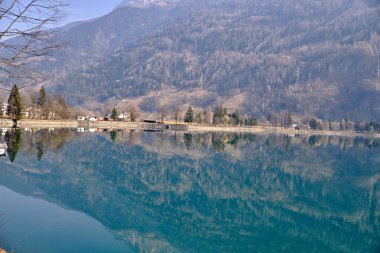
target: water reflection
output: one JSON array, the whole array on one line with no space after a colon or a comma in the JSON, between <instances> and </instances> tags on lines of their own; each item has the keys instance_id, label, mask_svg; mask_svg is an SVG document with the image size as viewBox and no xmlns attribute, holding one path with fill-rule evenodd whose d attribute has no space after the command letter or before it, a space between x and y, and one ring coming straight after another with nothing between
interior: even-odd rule
<instances>
[{"instance_id":1,"label":"water reflection","mask_svg":"<svg viewBox=\"0 0 380 253\"><path fill-rule=\"evenodd\" d=\"M44 153L45 149L52 151L57 151L63 147L67 141L69 141L74 135L73 130L65 129L59 129L55 130L49 129L38 129L34 130L30 129L23 130L18 128L13 128L9 129L3 129L3 134L0 140L0 156L8 156L11 162L14 162L16 158L20 148L20 146L27 151L28 156L33 154L39 159L37 160L42 160Z\"/></svg>"},{"instance_id":2,"label":"water reflection","mask_svg":"<svg viewBox=\"0 0 380 253\"><path fill-rule=\"evenodd\" d=\"M120 131L97 133L90 132L78 133L74 130L53 131L41 130L33 132L23 132L16 164L1 163L1 178L13 178L18 183L13 185L11 179L1 183L29 195L55 201L67 207L84 213L99 221L136 252L368 252L375 252L380 238L380 170L379 141L374 139L334 137L273 135L265 136L251 134L158 132ZM33 191L24 190L21 182L33 185Z\"/></svg>"},{"instance_id":3,"label":"water reflection","mask_svg":"<svg viewBox=\"0 0 380 253\"><path fill-rule=\"evenodd\" d=\"M5 136L5 140L7 151L7 153L11 162L14 162L18 152L21 140L21 131L22 130L13 128L6 132Z\"/></svg>"},{"instance_id":4,"label":"water reflection","mask_svg":"<svg viewBox=\"0 0 380 253\"><path fill-rule=\"evenodd\" d=\"M117 138L117 131L113 130L112 132L111 130L110 136L112 141L115 142Z\"/></svg>"},{"instance_id":5,"label":"water reflection","mask_svg":"<svg viewBox=\"0 0 380 253\"><path fill-rule=\"evenodd\" d=\"M12 163L16 158L21 143L23 148L28 150L28 154L35 154L39 161L43 158L45 149L57 151L63 147L67 141L79 136L78 134L94 133L97 132L102 135L109 133L110 140L114 143L118 141L125 143L129 146L133 146L145 140L140 140L140 132L135 130L126 131L122 130L94 129L89 129L81 128L80 132L72 129L35 129L27 129L23 131L20 129L3 129L3 133L0 144L0 156L8 156ZM187 133L177 132L169 133L159 132L155 138L157 142L163 143L168 142L173 146L184 144L188 151L193 148L197 149L201 147L218 152L224 151L228 147L232 147L236 149L240 144L250 144L256 141L256 135L249 133ZM264 142L267 147L282 147L285 151L289 150L292 143L304 146L318 147L335 146L344 149L355 148L363 149L380 147L380 140L375 138L355 137L327 136L300 136L278 135L267 135ZM159 142L156 138L160 138Z\"/></svg>"}]
</instances>

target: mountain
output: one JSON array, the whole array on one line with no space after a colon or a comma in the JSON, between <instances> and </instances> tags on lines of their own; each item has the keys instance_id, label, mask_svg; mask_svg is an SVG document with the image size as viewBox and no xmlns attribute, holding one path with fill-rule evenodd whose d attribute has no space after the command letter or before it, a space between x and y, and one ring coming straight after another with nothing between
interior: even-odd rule
<instances>
[{"instance_id":1,"label":"mountain","mask_svg":"<svg viewBox=\"0 0 380 253\"><path fill-rule=\"evenodd\" d=\"M141 38L174 22L183 14L182 10L177 9L170 5L162 6L152 4L142 8L135 6L121 6L109 14L102 17L87 21L70 24L62 28L60 36L68 42L68 46L63 50L59 51L53 55L56 63L52 65L49 63L42 67L42 69L50 68L51 69L57 69L63 66L70 67L74 66L77 67L83 67L85 62L94 63L101 58L109 56L116 50L120 50L126 45Z\"/></svg>"},{"instance_id":2,"label":"mountain","mask_svg":"<svg viewBox=\"0 0 380 253\"><path fill-rule=\"evenodd\" d=\"M153 5L159 5L163 6L170 5L170 4L178 2L178 0L138 0L125 0L115 7L115 9L126 6L131 6L143 8Z\"/></svg>"},{"instance_id":3,"label":"mountain","mask_svg":"<svg viewBox=\"0 0 380 253\"><path fill-rule=\"evenodd\" d=\"M377 1L363 0L316 1L238 0L210 1L206 0L184 1L158 1L144 5L141 1L125 1L110 14L92 21L81 23L62 33L71 42L68 48L54 55L54 61L40 67L56 75L48 89L64 94L70 103L94 108L111 101L117 102L123 99L135 99L145 110L152 110L162 103L173 104L190 103L199 108L224 102L231 110L239 107L242 112L260 115L288 110L300 115L314 115L328 119L341 119L345 117L353 119L380 120L380 62L379 58L380 38L379 5Z\"/></svg>"}]
</instances>

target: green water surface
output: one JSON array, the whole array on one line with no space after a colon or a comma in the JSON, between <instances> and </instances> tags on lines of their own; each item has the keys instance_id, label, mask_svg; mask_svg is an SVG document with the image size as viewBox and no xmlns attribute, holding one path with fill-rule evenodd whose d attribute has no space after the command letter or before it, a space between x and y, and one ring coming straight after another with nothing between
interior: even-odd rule
<instances>
[{"instance_id":1,"label":"green water surface","mask_svg":"<svg viewBox=\"0 0 380 253\"><path fill-rule=\"evenodd\" d=\"M378 252L380 242L380 140L360 138L267 135L204 133L117 131L98 133L92 132L78 133L74 130L61 129L53 131L45 130L10 132L0 140L8 146L7 156L0 157L0 245L17 253L36 253L137 252Z\"/></svg>"}]
</instances>

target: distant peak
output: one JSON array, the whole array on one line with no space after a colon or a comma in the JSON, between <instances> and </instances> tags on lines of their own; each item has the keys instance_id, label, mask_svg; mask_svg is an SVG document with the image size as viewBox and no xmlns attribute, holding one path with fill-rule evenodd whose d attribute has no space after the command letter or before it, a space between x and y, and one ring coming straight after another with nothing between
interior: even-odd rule
<instances>
[{"instance_id":1,"label":"distant peak","mask_svg":"<svg viewBox=\"0 0 380 253\"><path fill-rule=\"evenodd\" d=\"M180 0L125 0L115 7L115 9L126 6L139 7L148 7L153 5L164 6L171 5L169 4L177 2Z\"/></svg>"}]
</instances>

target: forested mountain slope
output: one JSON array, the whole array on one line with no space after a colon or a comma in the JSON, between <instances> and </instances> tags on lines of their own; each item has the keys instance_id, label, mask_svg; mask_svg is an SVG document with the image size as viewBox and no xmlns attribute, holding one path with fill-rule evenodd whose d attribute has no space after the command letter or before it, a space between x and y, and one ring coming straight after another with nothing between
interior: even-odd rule
<instances>
[{"instance_id":1,"label":"forested mountain slope","mask_svg":"<svg viewBox=\"0 0 380 253\"><path fill-rule=\"evenodd\" d=\"M165 5L154 4L145 7L127 6L119 8L107 16L92 22L74 27L67 33L71 40L70 48L74 53L61 52L62 55L70 56L70 60L60 60L60 66L55 68L57 78L51 87L54 91L64 93L72 104L88 104L88 100L102 103L111 98L122 99L143 96L152 91L170 90L176 92L203 90L203 99L182 98L169 103L192 103L196 106L203 107L236 97L242 111L263 115L284 110L290 110L297 114L308 114L330 119L343 118L380 120L379 52L380 8L376 1L349 0L321 1L230 0L226 1L186 1L172 2ZM72 56L78 53L79 47L88 57Z\"/></svg>"}]
</instances>

